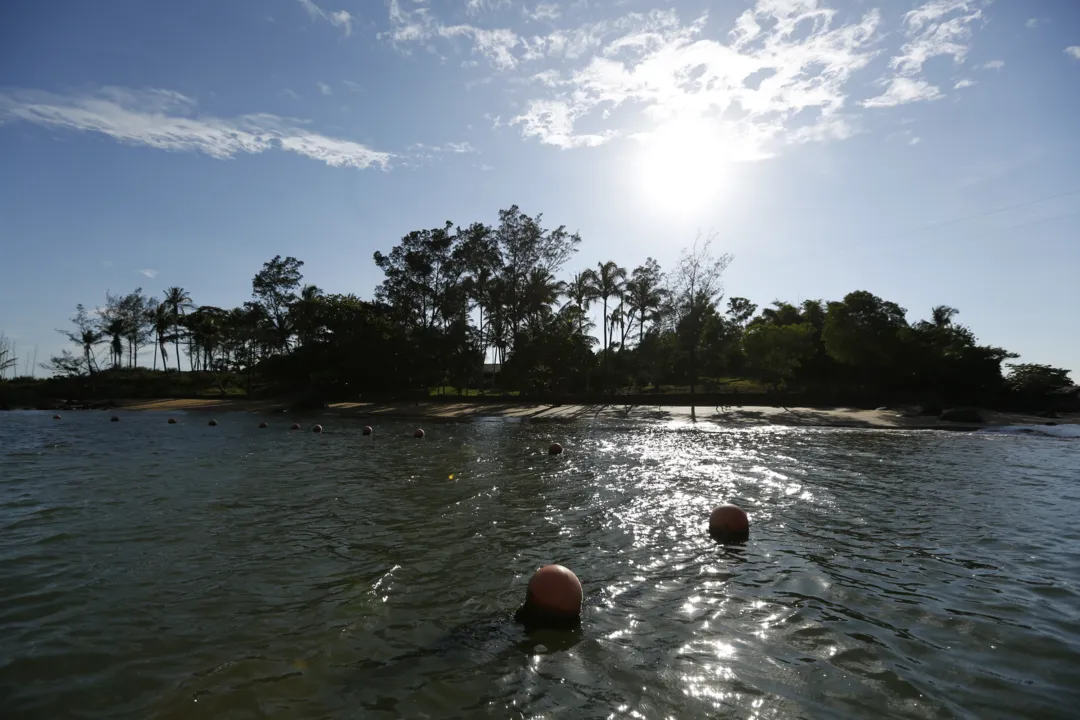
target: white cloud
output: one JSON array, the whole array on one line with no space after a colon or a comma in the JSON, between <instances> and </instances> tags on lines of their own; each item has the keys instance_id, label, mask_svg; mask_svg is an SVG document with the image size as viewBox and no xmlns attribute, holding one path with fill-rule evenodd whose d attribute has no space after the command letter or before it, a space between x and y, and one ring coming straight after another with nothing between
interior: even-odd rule
<instances>
[{"instance_id":1,"label":"white cloud","mask_svg":"<svg viewBox=\"0 0 1080 720\"><path fill-rule=\"evenodd\" d=\"M835 11L818 7L816 0L760 0L753 9L745 11L736 21L729 44L703 37L706 16L684 25L673 10L628 15L614 22L597 24L587 29L585 46L596 46L586 66L563 76L540 73L533 78L552 89L548 97L536 98L513 121L525 135L562 148L599 145L619 135L613 128L584 133L578 130L579 123L613 120L617 114L637 111L658 127L676 118L702 118L729 138L733 153L744 159L760 159L774 154L769 145L843 138L855 133L851 120L844 115L847 80L871 60L880 17L874 10L847 24L835 25Z\"/></svg>"},{"instance_id":2,"label":"white cloud","mask_svg":"<svg viewBox=\"0 0 1080 720\"><path fill-rule=\"evenodd\" d=\"M958 89L957 90L966 88L971 87L977 84L975 80L967 79L961 79L954 85L954 89Z\"/></svg>"},{"instance_id":3,"label":"white cloud","mask_svg":"<svg viewBox=\"0 0 1080 720\"><path fill-rule=\"evenodd\" d=\"M901 49L901 53L891 59L889 65L901 75L913 77L921 72L924 64L931 58L939 56L951 56L956 63L962 63L968 53L971 34L971 24L983 17L981 0L934 0L907 13L904 18L908 40Z\"/></svg>"},{"instance_id":4,"label":"white cloud","mask_svg":"<svg viewBox=\"0 0 1080 720\"><path fill-rule=\"evenodd\" d=\"M1035 17L1029 19L1025 22L1025 26L1029 29L1036 29L1040 24L1039 18L1033 18Z\"/></svg>"},{"instance_id":5,"label":"white cloud","mask_svg":"<svg viewBox=\"0 0 1080 720\"><path fill-rule=\"evenodd\" d=\"M998 59L987 62L982 66L986 69L993 70L998 70L1005 66L1005 61Z\"/></svg>"},{"instance_id":6,"label":"white cloud","mask_svg":"<svg viewBox=\"0 0 1080 720\"><path fill-rule=\"evenodd\" d=\"M316 86L322 95L329 96L333 94L330 86L324 82L320 81L316 81Z\"/></svg>"},{"instance_id":7,"label":"white cloud","mask_svg":"<svg viewBox=\"0 0 1080 720\"><path fill-rule=\"evenodd\" d=\"M343 28L345 36L351 36L353 16L348 12L344 10L334 11L325 11L321 8L312 0L297 0L307 11L313 19L321 19L325 20L335 27Z\"/></svg>"},{"instance_id":8,"label":"white cloud","mask_svg":"<svg viewBox=\"0 0 1080 720\"><path fill-rule=\"evenodd\" d=\"M356 142L323 136L302 127L303 121L266 114L253 114L230 118L221 118L197 113L195 101L179 93L163 90L136 91L119 88L104 88L94 94L66 96L37 91L17 91L0 94L0 119L20 120L42 126L103 134L122 142L172 151L195 151L220 159L229 158L239 153L257 154L275 148L298 153L336 167L366 168L376 166L386 169L392 156L388 153L376 151Z\"/></svg>"},{"instance_id":9,"label":"white cloud","mask_svg":"<svg viewBox=\"0 0 1080 720\"><path fill-rule=\"evenodd\" d=\"M923 80L916 80L900 77L892 80L883 94L874 98L864 100L861 104L868 108L886 108L914 102L940 99L942 95L939 89Z\"/></svg>"},{"instance_id":10,"label":"white cloud","mask_svg":"<svg viewBox=\"0 0 1080 720\"><path fill-rule=\"evenodd\" d=\"M449 153L454 154L475 153L479 151L467 141L463 142L450 142L443 145L431 145L420 143L415 143L409 146L410 150L432 153Z\"/></svg>"},{"instance_id":11,"label":"white cloud","mask_svg":"<svg viewBox=\"0 0 1080 720\"><path fill-rule=\"evenodd\" d=\"M389 9L390 31L378 35L382 39L388 39L399 49L411 43L421 43L430 47L429 42L436 38L451 40L464 39L470 41L473 53L484 56L493 67L502 70L512 69L518 65L512 51L520 42L517 34L508 29L485 29L466 24L447 25L437 21L426 7L419 7L409 11L402 8L399 0L390 0Z\"/></svg>"},{"instance_id":12,"label":"white cloud","mask_svg":"<svg viewBox=\"0 0 1080 720\"><path fill-rule=\"evenodd\" d=\"M562 14L558 5L554 3L539 3L531 10L525 9L523 11L528 19L535 21L549 21L558 19Z\"/></svg>"},{"instance_id":13,"label":"white cloud","mask_svg":"<svg viewBox=\"0 0 1080 720\"><path fill-rule=\"evenodd\" d=\"M1080 60L1080 46L1068 46L1064 51L1065 53L1078 60Z\"/></svg>"},{"instance_id":14,"label":"white cloud","mask_svg":"<svg viewBox=\"0 0 1080 720\"><path fill-rule=\"evenodd\" d=\"M494 10L511 6L510 0L466 0L466 12L471 15L475 15L481 12Z\"/></svg>"},{"instance_id":15,"label":"white cloud","mask_svg":"<svg viewBox=\"0 0 1080 720\"><path fill-rule=\"evenodd\" d=\"M159 273L157 270L151 269L141 269L137 271L137 272L151 279L156 278Z\"/></svg>"},{"instance_id":16,"label":"white cloud","mask_svg":"<svg viewBox=\"0 0 1080 720\"><path fill-rule=\"evenodd\" d=\"M284 88L282 91L282 95L289 98L289 99L296 100L300 99L300 95L291 89L289 88Z\"/></svg>"}]
</instances>

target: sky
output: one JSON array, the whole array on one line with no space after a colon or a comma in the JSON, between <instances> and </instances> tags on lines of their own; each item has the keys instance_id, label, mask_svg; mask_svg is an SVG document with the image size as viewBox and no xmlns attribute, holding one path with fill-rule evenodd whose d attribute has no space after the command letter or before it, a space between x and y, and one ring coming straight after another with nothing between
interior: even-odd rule
<instances>
[{"instance_id":1,"label":"sky","mask_svg":"<svg viewBox=\"0 0 1080 720\"><path fill-rule=\"evenodd\" d=\"M303 259L305 279L328 291L371 297L381 275L371 259L413 229L495 220L512 203L584 238L565 275L610 259L630 269L652 256L669 269L698 233L714 233L714 247L735 257L725 276L726 293L766 305L775 300L835 299L860 288L901 304L915 322L940 303L955 306L981 342L1020 352L1021 360L1065 367L1080 381L1080 169L1080 3L1057 0L744 0L511 2L507 0L111 0L107 3L17 0L0 4L0 285L0 331L17 344L21 372L35 351L39 363L58 352L75 305L102 306L105 294L183 286L196 303L232 307L250 298L252 275L275 254Z\"/></svg>"}]
</instances>

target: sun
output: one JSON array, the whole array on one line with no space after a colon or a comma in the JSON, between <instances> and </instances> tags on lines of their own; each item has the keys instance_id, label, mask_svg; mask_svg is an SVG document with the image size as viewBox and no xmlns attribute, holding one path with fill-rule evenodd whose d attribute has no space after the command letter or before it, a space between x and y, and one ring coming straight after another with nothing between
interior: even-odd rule
<instances>
[{"instance_id":1,"label":"sun","mask_svg":"<svg viewBox=\"0 0 1080 720\"><path fill-rule=\"evenodd\" d=\"M663 213L684 214L700 212L722 198L731 181L733 148L731 139L722 126L702 118L670 120L641 138L642 144L635 171L638 184L648 203Z\"/></svg>"}]
</instances>

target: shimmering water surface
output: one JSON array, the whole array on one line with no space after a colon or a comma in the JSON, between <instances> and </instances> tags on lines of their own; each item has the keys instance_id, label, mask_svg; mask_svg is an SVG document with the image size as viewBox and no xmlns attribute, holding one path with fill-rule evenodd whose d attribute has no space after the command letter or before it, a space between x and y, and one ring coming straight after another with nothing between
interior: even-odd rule
<instances>
[{"instance_id":1,"label":"shimmering water surface","mask_svg":"<svg viewBox=\"0 0 1080 720\"><path fill-rule=\"evenodd\" d=\"M1021 433L956 433L694 426L667 420L546 424L497 420L425 425L427 439L412 439L413 421L378 420L373 439L360 436L364 420L322 416L325 433L288 432L288 420L232 414L207 428L205 416L122 413L118 424L97 411L52 418L46 413L0 413L0 707L4 718L430 718L485 717L661 718L1076 717L1080 696L1080 440ZM586 588L582 631L526 633L510 621L531 570L552 561L574 568ZM752 539L744 546L718 546L704 533L708 510L724 499L737 502L753 515ZM568 448L559 458L545 452L553 439Z\"/></svg>"}]
</instances>

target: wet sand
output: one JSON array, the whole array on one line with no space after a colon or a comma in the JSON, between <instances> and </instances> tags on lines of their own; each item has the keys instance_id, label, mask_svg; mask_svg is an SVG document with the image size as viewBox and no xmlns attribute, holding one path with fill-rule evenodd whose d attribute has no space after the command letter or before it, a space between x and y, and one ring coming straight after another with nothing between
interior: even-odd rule
<instances>
[{"instance_id":1,"label":"wet sand","mask_svg":"<svg viewBox=\"0 0 1080 720\"><path fill-rule=\"evenodd\" d=\"M1070 413L1051 419L1036 415L980 411L986 423L979 424L942 421L935 416L915 416L906 408L875 410L847 408L824 408L756 406L696 406L692 412L690 406L596 404L592 405L569 404L561 405L490 402L481 403L442 401L428 402L335 403L322 410L292 412L287 403L275 400L216 399L164 399L160 400L134 400L121 403L125 410L278 413L301 415L316 412L362 417L392 416L450 420L483 417L496 417L559 421L594 418L698 420L738 427L768 425L811 427L853 427L887 429L976 429L991 426L1065 424L1080 424L1080 414Z\"/></svg>"}]
</instances>

